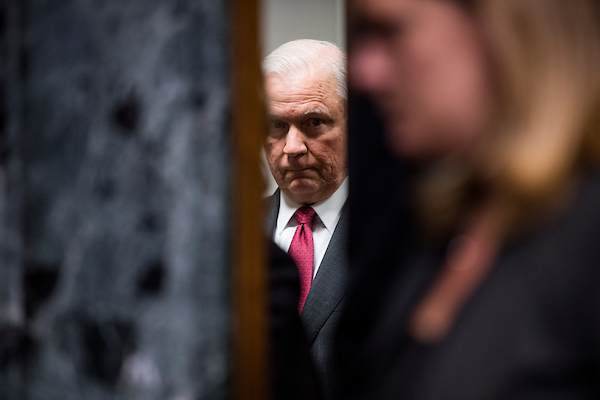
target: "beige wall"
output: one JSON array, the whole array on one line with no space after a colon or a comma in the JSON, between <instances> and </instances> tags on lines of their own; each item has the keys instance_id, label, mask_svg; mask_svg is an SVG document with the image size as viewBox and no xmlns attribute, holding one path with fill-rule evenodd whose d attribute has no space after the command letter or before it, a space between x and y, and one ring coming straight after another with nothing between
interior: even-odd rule
<instances>
[{"instance_id":1,"label":"beige wall","mask_svg":"<svg viewBox=\"0 0 600 400\"><path fill-rule=\"evenodd\" d=\"M345 0L263 0L262 18L264 45L263 50L264 56L283 43L294 39L307 38L332 41L341 47L345 47Z\"/></svg>"}]
</instances>

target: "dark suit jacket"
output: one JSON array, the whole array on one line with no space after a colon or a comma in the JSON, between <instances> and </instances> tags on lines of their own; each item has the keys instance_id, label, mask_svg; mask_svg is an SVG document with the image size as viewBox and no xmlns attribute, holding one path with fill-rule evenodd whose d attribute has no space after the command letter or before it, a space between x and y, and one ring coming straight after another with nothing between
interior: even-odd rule
<instances>
[{"instance_id":1,"label":"dark suit jacket","mask_svg":"<svg viewBox=\"0 0 600 400\"><path fill-rule=\"evenodd\" d=\"M521 237L505 244L495 261L491 272L461 311L447 337L435 346L416 343L407 333L407 321L416 304L429 287L444 259L447 250L416 244L410 248L398 245L402 253L395 256L396 268L386 269L374 264L352 265L353 281L364 283L361 288L350 286L337 340L342 379L337 398L345 400L381 400L385 399L426 400L516 400L551 400L600 399L600 170L585 181L567 212L544 223Z\"/></svg>"},{"instance_id":2,"label":"dark suit jacket","mask_svg":"<svg viewBox=\"0 0 600 400\"><path fill-rule=\"evenodd\" d=\"M333 348L334 333L338 326L342 300L345 293L345 285L347 261L348 214L347 203L342 209L341 216L312 285L301 315L301 319L306 333L311 354L315 364L318 376L325 398L330 398L335 378L336 367L333 358ZM267 234L269 238L273 237L275 231L280 198L278 189L273 196L268 198L269 204L267 215Z\"/></svg>"},{"instance_id":3,"label":"dark suit jacket","mask_svg":"<svg viewBox=\"0 0 600 400\"><path fill-rule=\"evenodd\" d=\"M270 271L269 276L269 294L270 360L271 400L319 400L319 390L314 369L303 328L297 311L297 307L300 291L298 271L294 261L269 238Z\"/></svg>"}]
</instances>

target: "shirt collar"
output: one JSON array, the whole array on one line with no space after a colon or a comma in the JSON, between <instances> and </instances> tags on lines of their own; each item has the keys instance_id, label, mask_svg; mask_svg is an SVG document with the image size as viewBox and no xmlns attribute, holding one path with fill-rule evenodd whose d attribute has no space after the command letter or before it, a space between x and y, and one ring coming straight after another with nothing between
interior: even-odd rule
<instances>
[{"instance_id":1,"label":"shirt collar","mask_svg":"<svg viewBox=\"0 0 600 400\"><path fill-rule=\"evenodd\" d=\"M333 232L339 219L341 210L347 200L348 194L348 177L346 177L338 189L328 198L311 206L315 211L318 217L328 231ZM292 220L295 211L304 205L295 202L290 199L280 190L280 207L277 222L277 234L281 234L284 229L290 224L295 226L296 222Z\"/></svg>"}]
</instances>

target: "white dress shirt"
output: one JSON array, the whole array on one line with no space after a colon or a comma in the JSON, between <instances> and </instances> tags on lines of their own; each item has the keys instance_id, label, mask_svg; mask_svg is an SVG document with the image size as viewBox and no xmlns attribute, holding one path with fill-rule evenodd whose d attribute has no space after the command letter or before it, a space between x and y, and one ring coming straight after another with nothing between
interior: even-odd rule
<instances>
[{"instance_id":1,"label":"white dress shirt","mask_svg":"<svg viewBox=\"0 0 600 400\"><path fill-rule=\"evenodd\" d=\"M341 210L347 199L348 195L348 177L346 177L338 189L328 198L311 206L316 212L312 225L314 248L314 257L313 280L316 275L330 241L341 215ZM288 253L298 223L293 216L297 209L303 206L291 200L280 190L280 204L276 227L273 239L277 245Z\"/></svg>"}]
</instances>

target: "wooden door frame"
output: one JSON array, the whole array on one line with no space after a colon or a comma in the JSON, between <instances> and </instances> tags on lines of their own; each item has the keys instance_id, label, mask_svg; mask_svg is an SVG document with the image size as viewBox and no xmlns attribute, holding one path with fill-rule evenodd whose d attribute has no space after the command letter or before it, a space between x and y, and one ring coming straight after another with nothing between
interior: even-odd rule
<instances>
[{"instance_id":1,"label":"wooden door frame","mask_svg":"<svg viewBox=\"0 0 600 400\"><path fill-rule=\"evenodd\" d=\"M232 362L232 398L236 400L263 400L269 398L268 371L267 265L266 260L266 245L263 233L263 206L262 197L264 182L260 167L260 153L266 125L266 111L262 94L262 75L260 67L262 39L260 35L260 0L233 0L230 4L231 8L232 40L232 92L233 142L232 147L233 173L232 198L233 216L231 225L233 246L232 263L232 331L233 335Z\"/></svg>"}]
</instances>

